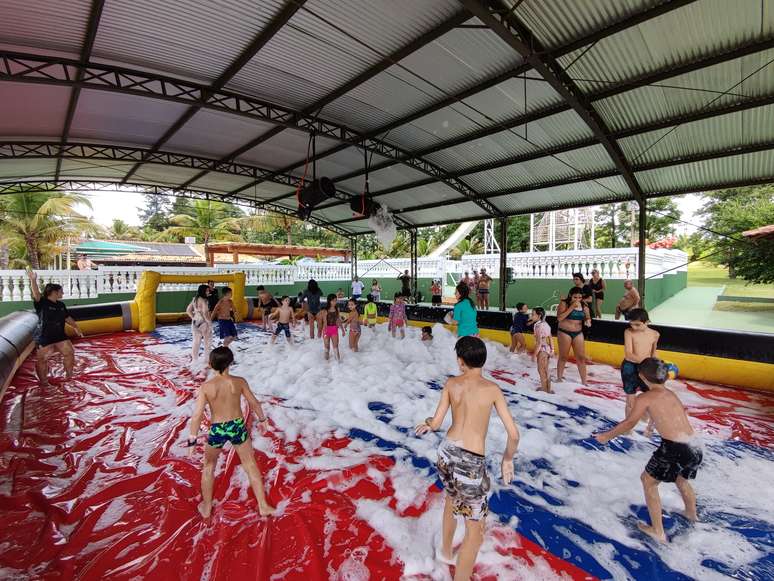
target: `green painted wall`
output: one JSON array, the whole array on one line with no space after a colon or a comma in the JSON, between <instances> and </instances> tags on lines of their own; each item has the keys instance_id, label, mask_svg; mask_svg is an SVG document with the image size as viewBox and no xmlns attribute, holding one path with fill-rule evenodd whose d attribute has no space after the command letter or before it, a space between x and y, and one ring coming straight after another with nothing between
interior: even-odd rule
<instances>
[{"instance_id":1,"label":"green painted wall","mask_svg":"<svg viewBox=\"0 0 774 581\"><path fill-rule=\"evenodd\" d=\"M524 302L531 306L542 306L547 307L558 302L558 296L567 292L573 284L565 279L531 279L529 280L518 280L508 286L506 307L513 308L517 302ZM687 286L687 272L666 275L661 279L646 280L646 308L652 309ZM157 299L157 312L162 313L183 312L193 296L192 291L158 292ZM603 313L613 314L618 301L624 293L623 280L607 280L606 298L603 304ZM70 306L126 301L134 299L134 293L120 293L89 299L69 299L65 302ZM295 296L306 288L306 283L296 283L292 285L267 285L267 289L276 296L288 295ZM319 283L324 294L335 293L340 287L348 297L351 289L350 281L323 281ZM382 297L386 300L390 299L402 288L399 280L378 278L383 290ZM13 312L32 308L31 302L8 302L0 304L0 317ZM490 306L499 307L499 280L492 283L490 295ZM420 291L429 303L431 279L420 278L418 282ZM247 286L246 291L247 296L256 296L255 286ZM366 284L365 293L369 292L372 278L365 277L362 281Z\"/></svg>"}]
</instances>

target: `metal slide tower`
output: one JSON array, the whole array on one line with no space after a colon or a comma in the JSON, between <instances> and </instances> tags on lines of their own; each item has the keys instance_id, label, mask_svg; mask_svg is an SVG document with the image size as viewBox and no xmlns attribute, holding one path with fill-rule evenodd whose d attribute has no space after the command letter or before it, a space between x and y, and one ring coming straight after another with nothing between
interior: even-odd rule
<instances>
[{"instance_id":1,"label":"metal slide tower","mask_svg":"<svg viewBox=\"0 0 774 581\"><path fill-rule=\"evenodd\" d=\"M591 207L536 213L530 215L530 252L594 249L595 245L595 208Z\"/></svg>"}]
</instances>

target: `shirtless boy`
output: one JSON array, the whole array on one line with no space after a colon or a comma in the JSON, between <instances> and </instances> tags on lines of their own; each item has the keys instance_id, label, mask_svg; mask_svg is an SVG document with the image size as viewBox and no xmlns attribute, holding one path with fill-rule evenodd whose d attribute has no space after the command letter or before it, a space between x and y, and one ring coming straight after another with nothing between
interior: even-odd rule
<instances>
[{"instance_id":1,"label":"shirtless boy","mask_svg":"<svg viewBox=\"0 0 774 581\"><path fill-rule=\"evenodd\" d=\"M649 317L647 311L643 309L633 309L629 314L629 326L624 333L625 357L621 364L621 377L624 391L626 395L626 415L628 416L634 405L638 389L644 392L648 390L647 386L639 377L639 364L647 358L656 356L659 333L649 327ZM645 435L650 436L650 425Z\"/></svg>"},{"instance_id":2,"label":"shirtless boy","mask_svg":"<svg viewBox=\"0 0 774 581\"><path fill-rule=\"evenodd\" d=\"M49 360L58 352L62 354L66 380L72 379L75 358L72 344L65 332L65 324L72 327L78 337L84 337L82 332L62 301L63 289L61 285L50 283L45 285L43 293L38 288L37 275L33 270L28 270L28 274L34 306L38 319L38 326L35 336L37 347L36 362L35 366L40 388L48 386Z\"/></svg>"},{"instance_id":3,"label":"shirtless boy","mask_svg":"<svg viewBox=\"0 0 774 581\"><path fill-rule=\"evenodd\" d=\"M478 278L478 286L477 290L478 296L478 307L484 309L489 309L489 301L490 287L492 279L487 273L485 268L481 268L480 275Z\"/></svg>"},{"instance_id":4,"label":"shirtless boy","mask_svg":"<svg viewBox=\"0 0 774 581\"><path fill-rule=\"evenodd\" d=\"M190 425L189 448L195 445L206 405L210 408L210 429L204 453L204 460L201 481L202 501L198 506L199 513L205 518L209 518L212 510L214 475L218 457L224 445L229 441L238 454L242 466L246 472L252 489L257 499L259 512L263 516L270 516L276 509L266 501L261 475L255 460L248 428L242 416L241 397L244 396L253 412L261 423L268 422L260 403L252 393L247 382L243 378L229 375L229 368L234 359L232 351L227 347L220 346L211 352L209 362L216 375L204 383L200 388Z\"/></svg>"},{"instance_id":5,"label":"shirtless boy","mask_svg":"<svg viewBox=\"0 0 774 581\"><path fill-rule=\"evenodd\" d=\"M508 485L514 478L513 457L518 449L519 434L502 393L496 384L483 378L482 371L487 355L484 342L477 337L465 336L458 340L455 347L459 367L463 375L450 378L444 387L435 415L416 427L415 431L419 435L440 429L449 407L452 411L452 424L438 450L437 468L446 493L442 531L442 545L436 557L446 564L455 564L452 554L452 544L456 526L455 515L465 517L465 536L456 559L455 581L470 579L483 536L488 504L487 495L491 481L486 473L485 444L491 410L495 408L506 430L507 442L501 465L503 482Z\"/></svg>"},{"instance_id":6,"label":"shirtless boy","mask_svg":"<svg viewBox=\"0 0 774 581\"><path fill-rule=\"evenodd\" d=\"M219 334L224 346L228 347L237 337L236 320L236 312L232 297L232 289L227 287L222 290L223 295L212 311L211 316L213 320L217 320Z\"/></svg>"},{"instance_id":7,"label":"shirtless boy","mask_svg":"<svg viewBox=\"0 0 774 581\"><path fill-rule=\"evenodd\" d=\"M631 280L624 281L625 294L616 306L615 319L618 321L623 314L624 319L628 320L632 309L638 308L640 305L641 298L638 291L634 286Z\"/></svg>"},{"instance_id":8,"label":"shirtless boy","mask_svg":"<svg viewBox=\"0 0 774 581\"><path fill-rule=\"evenodd\" d=\"M273 334L270 344L274 344L279 334L283 331L289 345L292 345L291 333L290 329L291 325L295 326L295 321L294 312L290 304L290 298L287 296L283 296L281 300L281 305L271 316L271 318L276 318L278 322L277 327Z\"/></svg>"},{"instance_id":9,"label":"shirtless boy","mask_svg":"<svg viewBox=\"0 0 774 581\"><path fill-rule=\"evenodd\" d=\"M631 430L645 414L649 414L662 438L661 445L653 454L641 476L647 506L651 522L650 526L638 522L639 529L661 543L666 543L667 539L663 528L661 503L658 487L661 482L674 482L683 499L686 517L693 522L697 521L696 496L689 480L694 479L703 458L702 450L691 441L694 433L682 404L678 397L664 386L668 373L667 365L659 359L647 358L639 365L639 375L649 389L646 393L638 397L631 412L627 414L626 419L610 430L595 436L598 442L605 444L612 439Z\"/></svg>"}]
</instances>

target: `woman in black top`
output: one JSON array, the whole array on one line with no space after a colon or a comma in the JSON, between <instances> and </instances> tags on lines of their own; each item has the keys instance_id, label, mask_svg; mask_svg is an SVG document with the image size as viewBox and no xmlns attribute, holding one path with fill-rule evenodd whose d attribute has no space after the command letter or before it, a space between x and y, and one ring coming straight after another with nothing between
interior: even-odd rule
<instances>
[{"instance_id":1,"label":"woman in black top","mask_svg":"<svg viewBox=\"0 0 774 581\"><path fill-rule=\"evenodd\" d=\"M315 322L317 322L318 338L322 338L323 332L323 327L325 323L322 319L324 315L321 311L321 304L323 294L318 284L314 279L310 279L306 289L303 293L301 299L302 303L305 307L309 324L310 338L314 339L315 335Z\"/></svg>"},{"instance_id":2,"label":"woman in black top","mask_svg":"<svg viewBox=\"0 0 774 581\"><path fill-rule=\"evenodd\" d=\"M604 292L606 288L605 281L602 279L598 270L596 269L592 270L592 277L588 285L592 291L593 297L593 306L592 313L595 318L602 318L602 304L604 300Z\"/></svg>"},{"instance_id":3,"label":"woman in black top","mask_svg":"<svg viewBox=\"0 0 774 581\"><path fill-rule=\"evenodd\" d=\"M71 379L73 375L74 361L74 352L73 347L65 332L65 324L71 325L79 338L84 336L74 319L70 316L66 306L61 300L63 296L62 285L49 283L44 288L44 293L40 292L37 282L37 274L29 269L28 274L35 310L38 316L38 327L35 334L35 341L38 346L36 361L36 370L40 387L48 387L48 360L58 352L62 354L66 380Z\"/></svg>"}]
</instances>

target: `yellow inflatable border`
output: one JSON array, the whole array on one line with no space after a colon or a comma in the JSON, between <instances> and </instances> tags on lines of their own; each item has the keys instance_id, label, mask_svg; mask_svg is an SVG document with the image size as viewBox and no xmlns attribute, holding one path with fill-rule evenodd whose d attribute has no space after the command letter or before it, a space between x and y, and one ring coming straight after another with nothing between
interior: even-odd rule
<instances>
[{"instance_id":1,"label":"yellow inflatable border","mask_svg":"<svg viewBox=\"0 0 774 581\"><path fill-rule=\"evenodd\" d=\"M139 280L135 298L131 305L133 328L143 333L155 331L157 321L156 298L158 288L161 283L177 283L181 284L202 283L211 280L215 282L228 283L233 292L233 301L240 318L245 319L247 312L247 303L245 299L245 272L218 274L202 273L202 275L191 275L163 274L153 271L144 271Z\"/></svg>"}]
</instances>

